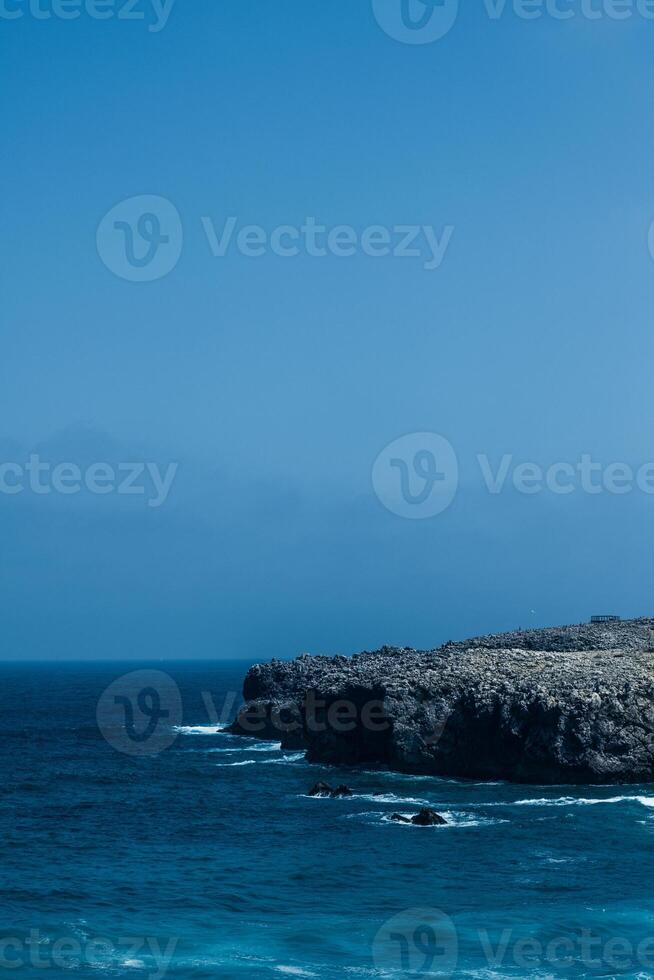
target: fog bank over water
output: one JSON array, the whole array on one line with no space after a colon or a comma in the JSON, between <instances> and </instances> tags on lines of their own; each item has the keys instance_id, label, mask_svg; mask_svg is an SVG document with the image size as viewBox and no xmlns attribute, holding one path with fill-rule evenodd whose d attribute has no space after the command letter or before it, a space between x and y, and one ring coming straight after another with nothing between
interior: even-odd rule
<instances>
[{"instance_id":1,"label":"fog bank over water","mask_svg":"<svg viewBox=\"0 0 654 980\"><path fill-rule=\"evenodd\" d=\"M346 654L387 644L429 647L451 639L511 628L581 621L599 610L634 615L651 613L651 559L643 529L650 524L654 499L635 488L629 493L519 493L509 476L499 493L489 493L475 459L460 453L460 482L451 506L431 520L404 520L389 512L377 497L365 465L350 466L335 459L331 479L261 474L244 466L212 465L164 447L128 444L86 425L70 428L31 447L3 442L3 459L27 460L37 450L40 460L75 463L83 473L97 460L117 469L140 460L179 464L168 496L162 506L150 507L145 485L142 493L34 493L27 482L21 494L1 494L3 658L242 658L251 660L293 656L303 651ZM379 447L370 445L370 460Z\"/></svg>"}]
</instances>

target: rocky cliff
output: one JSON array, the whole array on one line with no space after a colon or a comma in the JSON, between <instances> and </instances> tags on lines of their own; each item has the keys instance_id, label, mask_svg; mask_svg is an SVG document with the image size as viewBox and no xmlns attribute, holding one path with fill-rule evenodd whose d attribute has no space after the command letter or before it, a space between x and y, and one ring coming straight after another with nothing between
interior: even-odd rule
<instances>
[{"instance_id":1,"label":"rocky cliff","mask_svg":"<svg viewBox=\"0 0 654 980\"><path fill-rule=\"evenodd\" d=\"M234 733L281 740L285 746L306 748L308 760L328 763L382 765L404 772L537 783L613 783L654 781L654 619L640 619L619 623L571 626L507 633L451 643L430 652L388 647L349 658L303 656L293 661L257 665L248 672L244 685L245 705L233 727Z\"/></svg>"}]
</instances>

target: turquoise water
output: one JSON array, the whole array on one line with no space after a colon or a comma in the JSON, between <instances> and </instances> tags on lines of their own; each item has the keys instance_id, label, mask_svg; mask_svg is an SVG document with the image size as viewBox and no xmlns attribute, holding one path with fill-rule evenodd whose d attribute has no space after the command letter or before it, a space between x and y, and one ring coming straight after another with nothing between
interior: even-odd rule
<instances>
[{"instance_id":1,"label":"turquoise water","mask_svg":"<svg viewBox=\"0 0 654 980\"><path fill-rule=\"evenodd\" d=\"M4 666L0 667L0 746L3 776L0 798L2 925L0 932L0 975L41 976L168 977L183 980L301 977L338 978L399 977L654 977L654 787L537 787L471 783L308 765L299 752L282 752L277 745L239 740L220 731L226 695L239 691L247 664L150 664L169 673L179 687L184 717L165 720L171 744L157 754L140 757L118 751L105 739L96 722L98 699L109 683L135 667L123 665ZM391 812L414 812L422 804L432 805L447 817L448 827L422 829L389 822ZM355 797L337 800L307 798L308 787L319 778L353 786ZM235 712L234 698L227 697L227 715Z\"/></svg>"}]
</instances>

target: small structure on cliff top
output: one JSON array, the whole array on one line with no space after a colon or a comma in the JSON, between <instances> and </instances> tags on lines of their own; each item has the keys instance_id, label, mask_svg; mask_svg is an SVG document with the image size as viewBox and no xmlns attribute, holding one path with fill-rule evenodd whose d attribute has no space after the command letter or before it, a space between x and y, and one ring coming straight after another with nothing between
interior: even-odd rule
<instances>
[{"instance_id":1,"label":"small structure on cliff top","mask_svg":"<svg viewBox=\"0 0 654 980\"><path fill-rule=\"evenodd\" d=\"M591 624L611 623L620 622L622 617L614 615L592 615L591 618Z\"/></svg>"}]
</instances>

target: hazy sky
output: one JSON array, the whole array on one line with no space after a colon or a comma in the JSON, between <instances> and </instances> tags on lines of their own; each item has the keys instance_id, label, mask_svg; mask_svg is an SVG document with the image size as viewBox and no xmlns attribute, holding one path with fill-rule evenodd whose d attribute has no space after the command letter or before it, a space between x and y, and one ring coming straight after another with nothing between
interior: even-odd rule
<instances>
[{"instance_id":1,"label":"hazy sky","mask_svg":"<svg viewBox=\"0 0 654 980\"><path fill-rule=\"evenodd\" d=\"M2 658L288 657L302 651L347 653L388 643L423 646L491 629L582 620L595 612L645 614L654 611L654 496L641 492L518 493L508 479L500 494L488 493L476 456L486 454L495 472L505 453L516 463L628 462L635 468L654 459L653 311L654 271L647 233L654 217L653 20L584 17L580 2L561 3L574 17L522 20L508 3L501 17L490 18L482 0L464 3L449 34L429 44L404 43L381 29L401 0L365 0L177 0L162 30L149 0L139 0L143 20L38 17L53 0L4 0L3 9L23 16L0 20L3 185L1 463L12 463L10 484L32 453L52 465L180 464L164 503L148 507L148 494L0 492ZM218 238L229 216L267 232L304 223L389 228L417 225L450 236L439 268L425 269L431 255L422 236L420 257L349 255L245 256L233 243L225 256L213 256L206 231L211 222ZM424 520L406 519L386 509L370 482L373 463L388 443L416 431L442 434L459 458L459 489L445 512ZM168 274L149 282L132 282L109 270L95 239L103 216L126 198L162 196L178 210L183 230L179 259ZM421 0L410 0L414 17L426 12Z\"/></svg>"}]
</instances>

